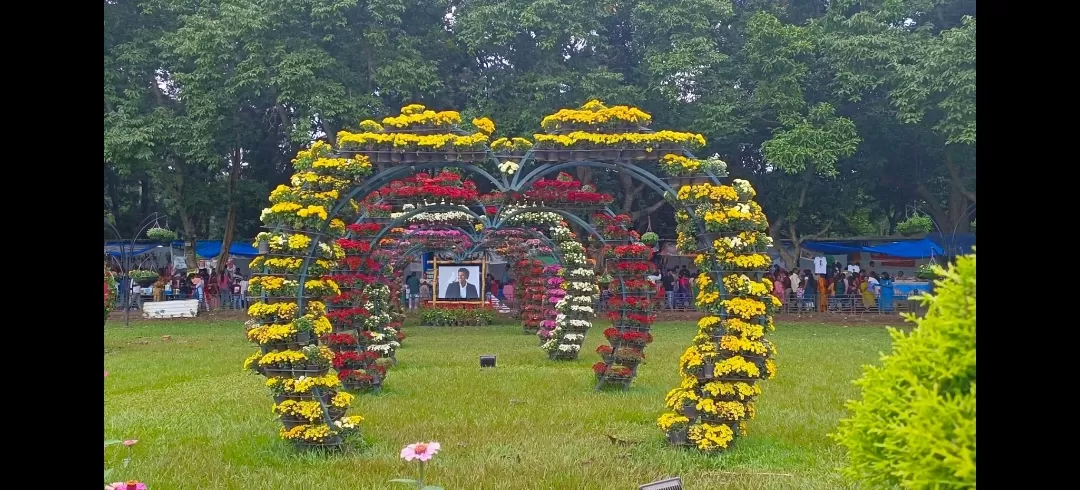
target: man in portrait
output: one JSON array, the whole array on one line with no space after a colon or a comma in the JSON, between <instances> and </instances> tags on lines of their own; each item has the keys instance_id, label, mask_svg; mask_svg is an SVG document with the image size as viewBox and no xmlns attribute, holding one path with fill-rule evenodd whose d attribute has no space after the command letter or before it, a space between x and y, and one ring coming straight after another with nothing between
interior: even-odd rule
<instances>
[{"instance_id":1,"label":"man in portrait","mask_svg":"<svg viewBox=\"0 0 1080 490\"><path fill-rule=\"evenodd\" d=\"M460 299L479 300L479 295L477 286L469 282L470 271L466 268L460 268L457 272L457 281L453 282L449 284L442 299Z\"/></svg>"}]
</instances>

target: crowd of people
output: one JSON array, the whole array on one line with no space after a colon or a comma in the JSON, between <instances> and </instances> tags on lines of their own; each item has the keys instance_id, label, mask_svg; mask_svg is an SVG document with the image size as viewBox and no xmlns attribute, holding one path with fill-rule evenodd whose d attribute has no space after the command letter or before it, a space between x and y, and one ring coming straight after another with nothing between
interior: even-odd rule
<instances>
[{"instance_id":1,"label":"crowd of people","mask_svg":"<svg viewBox=\"0 0 1080 490\"><path fill-rule=\"evenodd\" d=\"M212 311L226 309L245 309L250 305L247 296L248 278L238 272L231 259L224 269L200 269L196 272L183 273L170 267L158 269L158 277L149 288L143 288L136 281L122 277L117 285L119 303L133 309L141 310L143 301L199 300L199 311ZM119 275L120 271L113 269Z\"/></svg>"},{"instance_id":2,"label":"crowd of people","mask_svg":"<svg viewBox=\"0 0 1080 490\"><path fill-rule=\"evenodd\" d=\"M821 312L859 309L863 310L892 311L894 298L893 284L894 280L888 272L883 272L879 275L873 268L873 261L869 271L862 269L861 264L857 262L849 264L845 268L837 261L832 268L823 273L814 273L808 269L789 272L776 265L763 278L771 282L773 295L784 305L782 309L798 311L816 311ZM898 281L903 275L902 270L898 275Z\"/></svg>"}]
</instances>

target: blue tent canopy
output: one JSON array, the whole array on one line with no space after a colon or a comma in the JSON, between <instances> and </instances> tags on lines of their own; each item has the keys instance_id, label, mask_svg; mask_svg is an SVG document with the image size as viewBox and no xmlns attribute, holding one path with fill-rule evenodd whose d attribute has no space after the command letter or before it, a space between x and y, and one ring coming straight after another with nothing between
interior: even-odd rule
<instances>
[{"instance_id":1,"label":"blue tent canopy","mask_svg":"<svg viewBox=\"0 0 1080 490\"><path fill-rule=\"evenodd\" d=\"M943 255L945 250L927 237L917 241L901 241L863 248L867 252L887 255L892 257L907 258L926 258L938 255Z\"/></svg>"},{"instance_id":2,"label":"blue tent canopy","mask_svg":"<svg viewBox=\"0 0 1080 490\"><path fill-rule=\"evenodd\" d=\"M944 249L928 237L918 240L899 241L871 246L864 246L834 242L827 242L807 241L802 244L802 248L828 255L844 255L865 252L886 255L899 258L925 258L944 254Z\"/></svg>"},{"instance_id":3,"label":"blue tent canopy","mask_svg":"<svg viewBox=\"0 0 1080 490\"><path fill-rule=\"evenodd\" d=\"M195 252L197 256L203 258L211 258L216 257L221 253L222 240L205 240L196 242ZM234 241L231 245L229 251L230 255L234 256L253 257L258 255L258 251L248 243Z\"/></svg>"},{"instance_id":4,"label":"blue tent canopy","mask_svg":"<svg viewBox=\"0 0 1080 490\"><path fill-rule=\"evenodd\" d=\"M855 245L833 242L805 241L801 245L803 249L818 252L829 255L845 255L863 252L865 247Z\"/></svg>"},{"instance_id":5,"label":"blue tent canopy","mask_svg":"<svg viewBox=\"0 0 1080 490\"><path fill-rule=\"evenodd\" d=\"M151 245L136 243L133 247L131 243L107 242L104 246L104 252L109 255L115 257L120 257L122 252L131 253L133 256L143 254L159 246L155 244L149 244Z\"/></svg>"}]
</instances>

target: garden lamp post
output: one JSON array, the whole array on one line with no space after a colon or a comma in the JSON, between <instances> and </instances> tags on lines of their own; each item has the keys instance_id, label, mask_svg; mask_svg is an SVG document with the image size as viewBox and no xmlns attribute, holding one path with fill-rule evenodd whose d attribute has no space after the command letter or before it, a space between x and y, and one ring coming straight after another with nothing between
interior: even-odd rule
<instances>
[{"instance_id":1,"label":"garden lamp post","mask_svg":"<svg viewBox=\"0 0 1080 490\"><path fill-rule=\"evenodd\" d=\"M107 219L104 220L105 228L111 231L115 237L119 246L120 262L121 271L120 276L120 284L126 284L126 291L122 291L124 300L125 322L126 327L130 327L130 306L131 284L129 274L133 266L135 245L139 237L145 233L152 225L156 224L161 216L157 213L153 213L139 223L137 231L130 239L124 238L123 234ZM123 280L128 278L128 282Z\"/></svg>"}]
</instances>

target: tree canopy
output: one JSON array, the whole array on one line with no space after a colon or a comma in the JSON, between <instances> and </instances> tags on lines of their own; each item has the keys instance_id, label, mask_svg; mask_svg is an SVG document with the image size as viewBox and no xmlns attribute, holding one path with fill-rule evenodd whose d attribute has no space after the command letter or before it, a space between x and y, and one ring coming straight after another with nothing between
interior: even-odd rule
<instances>
[{"instance_id":1,"label":"tree canopy","mask_svg":"<svg viewBox=\"0 0 1080 490\"><path fill-rule=\"evenodd\" d=\"M700 156L719 154L733 175L754 181L776 238L799 242L810 237L888 233L916 209L932 217L938 232L966 231L975 217L975 0L832 1L774 0L635 0L604 2L537 0L111 0L104 3L104 209L127 232L149 212L164 212L185 239L253 237L268 190L285 181L292 156L315 138L330 138L365 119L383 117L412 102L494 119L498 136L532 136L544 115L597 98L612 103L636 105L653 114L654 126L699 131L710 141ZM616 195L616 207L663 236L673 237L674 217L658 195L628 179L580 170L578 177Z\"/></svg>"}]
</instances>

